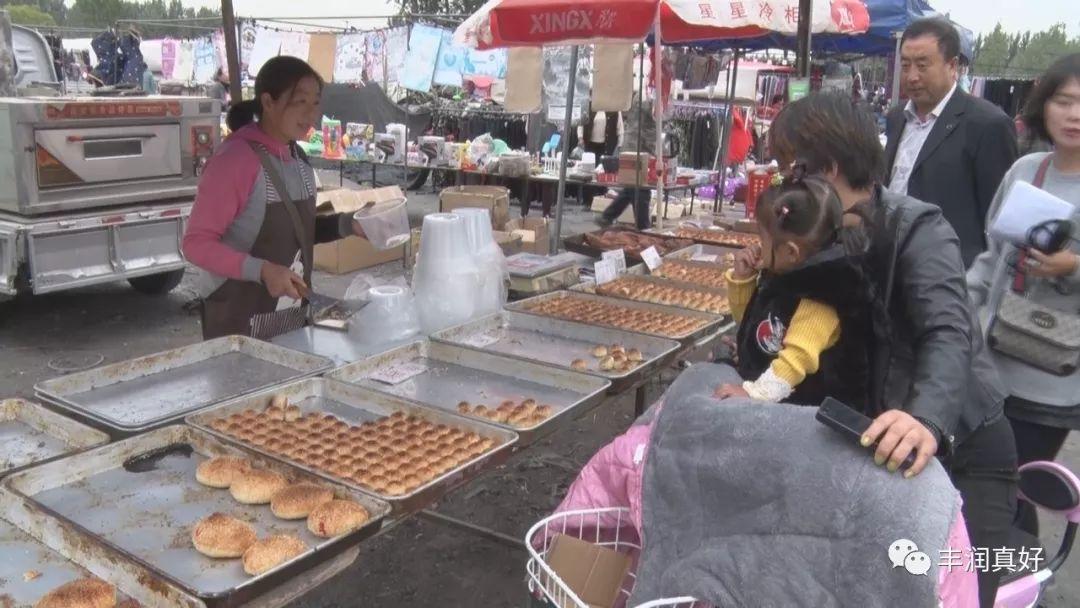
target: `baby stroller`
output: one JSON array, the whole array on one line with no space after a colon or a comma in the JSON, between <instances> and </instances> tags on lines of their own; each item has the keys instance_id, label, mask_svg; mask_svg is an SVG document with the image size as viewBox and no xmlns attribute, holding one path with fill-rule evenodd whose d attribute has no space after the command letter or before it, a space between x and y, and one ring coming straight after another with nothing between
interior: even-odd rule
<instances>
[{"instance_id":1,"label":"baby stroller","mask_svg":"<svg viewBox=\"0 0 1080 608\"><path fill-rule=\"evenodd\" d=\"M576 608L588 608L545 561L551 547L552 531L573 536L624 553L636 556L641 549L637 536L633 531L630 508L610 508L560 512L539 521L528 532L525 540L531 556L527 564L530 592L555 606L572 606ZM1066 562L1074 543L1080 519L1080 478L1062 465L1052 462L1032 462L1020 468L1020 496L1035 505L1066 520L1066 526L1061 545L1057 553L1035 572L1018 572L1003 579L995 603L996 608L1032 608L1038 604L1045 586ZM707 608L707 604L690 597L675 597L639 604L633 608ZM1013 549L1040 547L1039 540L1017 529L1012 544ZM620 601L624 602L630 597L634 587L635 577L631 570L620 592Z\"/></svg>"}]
</instances>

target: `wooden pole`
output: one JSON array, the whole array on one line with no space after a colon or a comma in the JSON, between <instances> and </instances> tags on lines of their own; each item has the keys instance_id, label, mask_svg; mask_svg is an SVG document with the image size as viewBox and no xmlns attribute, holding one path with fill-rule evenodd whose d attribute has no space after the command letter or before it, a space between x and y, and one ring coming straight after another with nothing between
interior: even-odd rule
<instances>
[{"instance_id":1,"label":"wooden pole","mask_svg":"<svg viewBox=\"0 0 1080 608\"><path fill-rule=\"evenodd\" d=\"M238 103L243 100L241 84L242 79L239 54L238 33L232 0L221 0L221 9L225 41L227 66L230 80L230 96L233 103Z\"/></svg>"}]
</instances>

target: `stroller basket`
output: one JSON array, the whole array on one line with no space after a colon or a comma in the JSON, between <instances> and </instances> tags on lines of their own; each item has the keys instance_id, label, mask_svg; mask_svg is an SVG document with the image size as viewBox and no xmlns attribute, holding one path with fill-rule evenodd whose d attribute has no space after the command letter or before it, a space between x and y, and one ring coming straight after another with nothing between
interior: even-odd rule
<instances>
[{"instance_id":1,"label":"stroller basket","mask_svg":"<svg viewBox=\"0 0 1080 608\"><path fill-rule=\"evenodd\" d=\"M566 535L631 556L635 563L641 549L628 508L604 508L557 513L541 520L532 526L527 533L525 543L530 555L527 565L529 592L542 597L556 607L589 608L569 587L549 565L547 559L557 535ZM676 598L655 600L641 605L636 608L701 608L705 606L689 596ZM616 605L624 605L632 593L636 578L632 568L620 590Z\"/></svg>"}]
</instances>

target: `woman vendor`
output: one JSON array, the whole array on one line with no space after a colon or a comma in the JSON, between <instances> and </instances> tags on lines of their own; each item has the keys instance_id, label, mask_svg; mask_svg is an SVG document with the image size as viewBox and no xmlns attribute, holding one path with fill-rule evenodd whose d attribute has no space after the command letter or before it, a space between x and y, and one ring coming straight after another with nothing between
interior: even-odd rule
<instances>
[{"instance_id":1,"label":"woman vendor","mask_svg":"<svg viewBox=\"0 0 1080 608\"><path fill-rule=\"evenodd\" d=\"M314 69L303 60L280 55L267 62L257 74L254 99L234 104L226 119L232 135L220 146L203 173L182 245L186 258L201 269L200 293L203 298L202 320L204 340L231 334L252 335L252 317L274 312L283 296L299 301L309 293L313 244L327 242L353 235L364 236L360 228L347 213L316 217L316 174L294 141L304 138L319 119L323 82ZM299 257L303 276L293 269Z\"/></svg>"},{"instance_id":2,"label":"woman vendor","mask_svg":"<svg viewBox=\"0 0 1080 608\"><path fill-rule=\"evenodd\" d=\"M847 213L845 223L863 224L870 239L866 272L885 315L875 315L870 405L864 413L876 420L863 436L863 445L873 450L876 463L895 472L911 453L918 459L904 475L915 476L936 455L944 464L963 499L963 511L973 547L1008 547L1017 491L1017 455L1011 427L1003 412L1006 392L990 359L972 306L969 302L958 236L935 206L882 189L883 157L874 118L854 105L848 95L816 94L787 105L774 120L769 135L771 150L784 167L799 159L811 174L818 173L833 185L846 211L859 206L861 214ZM979 571L980 605L990 608L1002 573Z\"/></svg>"}]
</instances>

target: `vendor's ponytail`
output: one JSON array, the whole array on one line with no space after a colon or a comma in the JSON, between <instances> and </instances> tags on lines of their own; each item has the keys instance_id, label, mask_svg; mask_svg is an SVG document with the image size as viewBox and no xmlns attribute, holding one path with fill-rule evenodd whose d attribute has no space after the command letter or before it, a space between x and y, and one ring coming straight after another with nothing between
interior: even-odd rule
<instances>
[{"instance_id":1,"label":"vendor's ponytail","mask_svg":"<svg viewBox=\"0 0 1080 608\"><path fill-rule=\"evenodd\" d=\"M272 58L263 65L255 79L254 98L233 104L228 113L226 121L230 131L235 131L254 122L262 113L261 100L263 94L269 94L272 99L277 100L284 95L290 97L299 82L309 76L318 82L320 91L324 83L317 71L306 62L295 57L282 55Z\"/></svg>"},{"instance_id":2,"label":"vendor's ponytail","mask_svg":"<svg viewBox=\"0 0 1080 608\"><path fill-rule=\"evenodd\" d=\"M234 132L254 122L257 116L261 114L261 105L257 99L252 99L233 104L229 110L227 115L226 122L230 131Z\"/></svg>"}]
</instances>

